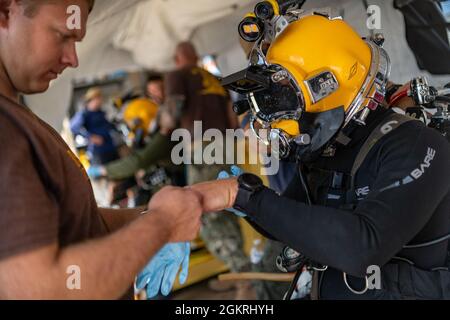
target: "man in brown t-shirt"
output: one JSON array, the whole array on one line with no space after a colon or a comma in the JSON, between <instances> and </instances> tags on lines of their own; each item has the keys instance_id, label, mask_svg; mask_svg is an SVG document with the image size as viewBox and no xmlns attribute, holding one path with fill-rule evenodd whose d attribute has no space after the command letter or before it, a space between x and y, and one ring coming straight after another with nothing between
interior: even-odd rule
<instances>
[{"instance_id":1,"label":"man in brown t-shirt","mask_svg":"<svg viewBox=\"0 0 450 320\"><path fill-rule=\"evenodd\" d=\"M28 0L0 0L0 144L1 148L0 165L0 299L113 299L122 297L131 285L136 275L164 244L171 242L182 242L194 239L200 227L201 207L201 197L194 191L176 188L168 188L155 195L147 208L125 211L119 211L97 208L90 183L82 166L56 132L25 107L18 103L20 93L32 94L47 91L50 82L68 67L77 67L76 42L81 41L85 35L87 18L94 1L84 0L33 1ZM69 9L74 5L80 9L81 27L73 29L68 27ZM78 285L74 288L68 285L69 276L77 270L80 277Z\"/></svg>"},{"instance_id":2,"label":"man in brown t-shirt","mask_svg":"<svg viewBox=\"0 0 450 320\"><path fill-rule=\"evenodd\" d=\"M196 121L201 122L202 135L209 129L217 129L225 135L227 129L237 129L239 125L236 115L233 111L228 93L221 85L217 78L205 70L197 66L198 56L194 46L188 42L183 42L177 45L175 56L176 70L167 74L165 78L165 85L167 97L166 102L180 128L188 130L192 136L191 147L192 152L201 152L209 143L195 140L198 136L193 128ZM240 226L236 217L225 212L218 212L202 216L203 225L201 229L201 236L209 250L217 257L227 264L232 272L244 272L249 270L250 266L249 260L243 250L243 241ZM210 164L198 163L187 164L188 180L189 185L216 179L220 171L229 169L224 158L222 164L218 163ZM236 299L252 298L248 283L239 283ZM227 149L222 153L226 155Z\"/></svg>"},{"instance_id":3,"label":"man in brown t-shirt","mask_svg":"<svg viewBox=\"0 0 450 320\"><path fill-rule=\"evenodd\" d=\"M225 129L235 129L239 127L238 121L235 113L233 112L231 102L228 93L221 85L217 78L206 70L197 66L198 58L196 51L192 44L188 42L183 42L177 46L174 59L177 66L176 70L165 75L165 86L168 103L170 105L174 105L177 119L180 123L180 127L188 129L193 136L194 121L201 121L203 131L210 129L218 129L225 134Z\"/></svg>"}]
</instances>

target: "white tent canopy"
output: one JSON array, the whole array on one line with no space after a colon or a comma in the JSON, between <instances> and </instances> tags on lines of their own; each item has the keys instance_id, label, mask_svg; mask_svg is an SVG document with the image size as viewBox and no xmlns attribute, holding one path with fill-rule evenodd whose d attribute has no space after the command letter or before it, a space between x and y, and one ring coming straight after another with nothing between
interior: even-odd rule
<instances>
[{"instance_id":1,"label":"white tent canopy","mask_svg":"<svg viewBox=\"0 0 450 320\"><path fill-rule=\"evenodd\" d=\"M200 54L217 54L218 62L225 75L242 69L246 64L245 58L239 46L237 30L237 26L245 13L252 10L256 0L129 0L97 0L95 8L90 18L87 36L78 48L80 67L75 70L69 70L59 79L53 83L49 91L43 94L26 97L27 103L35 112L58 130L60 130L70 104L72 88L72 80L81 77L92 77L106 74L119 70L133 70L144 68L166 71L172 68L173 51L178 41L191 40L197 47ZM423 72L419 71L414 57L406 42L403 18L400 12L393 9L392 1L372 0L370 4L377 4L381 9L381 30L376 30L385 34L386 40L385 47L390 55L393 65L391 80L402 83ZM332 7L335 13L342 16L363 36L370 34L366 25L367 15L363 0L309 0L304 9L327 7ZM432 83L436 85L450 82L450 76L430 77Z\"/></svg>"}]
</instances>

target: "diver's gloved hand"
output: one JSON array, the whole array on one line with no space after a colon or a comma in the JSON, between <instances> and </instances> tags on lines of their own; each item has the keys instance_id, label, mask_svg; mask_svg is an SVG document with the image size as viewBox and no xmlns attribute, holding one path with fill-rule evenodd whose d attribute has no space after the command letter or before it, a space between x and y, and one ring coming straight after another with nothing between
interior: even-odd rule
<instances>
[{"instance_id":1,"label":"diver's gloved hand","mask_svg":"<svg viewBox=\"0 0 450 320\"><path fill-rule=\"evenodd\" d=\"M186 281L188 276L190 249L190 242L183 242L181 243L173 243L165 245L152 259L146 267L141 272L137 277L135 285L135 291L138 292L145 288L147 295L147 300L158 295L159 291L166 297L171 291L181 266L181 271L179 277L180 284L184 284Z\"/></svg>"},{"instance_id":2,"label":"diver's gloved hand","mask_svg":"<svg viewBox=\"0 0 450 320\"><path fill-rule=\"evenodd\" d=\"M237 177L244 173L242 169L236 166L232 166L231 169L231 176L228 172L224 171L220 172L217 179L220 180L228 179L232 177ZM240 217L244 217L248 216L246 214L242 212L232 208L231 208L226 209L226 210Z\"/></svg>"},{"instance_id":3,"label":"diver's gloved hand","mask_svg":"<svg viewBox=\"0 0 450 320\"><path fill-rule=\"evenodd\" d=\"M92 179L96 179L105 176L103 167L99 166L98 166L93 165L89 167L87 171L88 176Z\"/></svg>"}]
</instances>

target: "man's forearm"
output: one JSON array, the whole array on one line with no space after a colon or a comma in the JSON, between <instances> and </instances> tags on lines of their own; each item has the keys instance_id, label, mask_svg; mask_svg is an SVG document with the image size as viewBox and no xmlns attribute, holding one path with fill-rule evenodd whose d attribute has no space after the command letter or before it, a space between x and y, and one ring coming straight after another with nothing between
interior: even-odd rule
<instances>
[{"instance_id":1,"label":"man's forearm","mask_svg":"<svg viewBox=\"0 0 450 320\"><path fill-rule=\"evenodd\" d=\"M136 275L140 272L145 265L169 239L168 227L159 220L160 215L145 215L118 231L104 238L63 250L58 260L59 270L65 270L68 265L77 264L81 269L81 290L69 293L69 298L84 299L117 299L123 296L132 284Z\"/></svg>"},{"instance_id":2,"label":"man's forearm","mask_svg":"<svg viewBox=\"0 0 450 320\"><path fill-rule=\"evenodd\" d=\"M117 299L123 296L131 286L135 277L156 253L168 240L170 235L169 231L171 226L166 225L167 221L162 223L160 214L149 213L116 232L108 236L65 248L58 251L56 244L4 262L0 263L0 284L0 299ZM79 279L80 289L69 289L67 285L69 281L71 266L75 266L79 272ZM32 273L28 272L30 263L35 265Z\"/></svg>"},{"instance_id":3,"label":"man's forearm","mask_svg":"<svg viewBox=\"0 0 450 320\"><path fill-rule=\"evenodd\" d=\"M142 213L148 209L144 206L130 209L117 209L103 208L99 208L99 211L107 227L110 232L114 232L118 230L132 222L142 216Z\"/></svg>"}]
</instances>

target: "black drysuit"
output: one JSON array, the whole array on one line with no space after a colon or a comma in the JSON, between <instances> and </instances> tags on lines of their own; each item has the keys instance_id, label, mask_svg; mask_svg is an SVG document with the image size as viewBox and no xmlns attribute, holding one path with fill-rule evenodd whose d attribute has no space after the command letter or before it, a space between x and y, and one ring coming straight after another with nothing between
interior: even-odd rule
<instances>
[{"instance_id":1,"label":"black drysuit","mask_svg":"<svg viewBox=\"0 0 450 320\"><path fill-rule=\"evenodd\" d=\"M346 197L341 188L336 189L332 182L335 172L348 174L359 151L370 133L393 111L383 110L375 111L369 118L367 126L359 128L354 132L349 146L339 146L334 157L321 157L312 163L305 163L303 171L310 186L311 198L316 205L310 206L306 204L306 195L298 174L282 196L266 189L253 195L245 209L249 221L268 236L284 243L317 263L328 265L329 269L320 276L320 299L383 299L412 297L431 298L413 288L406 292L395 295L385 290L370 290L363 296L352 294L343 281L343 272L348 273L350 282L355 291L364 288L363 280L367 273L367 267L372 265L385 266L395 255L413 261L418 268L426 270L446 266L448 241L430 247L418 249L403 249L404 245L421 243L437 239L450 233L450 145L441 135L418 121L407 122L383 137L371 150L355 176L355 207L349 210L344 207Z\"/></svg>"}]
</instances>

